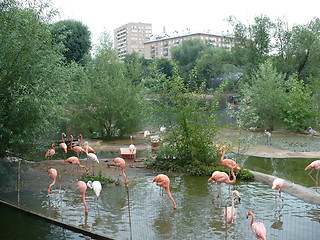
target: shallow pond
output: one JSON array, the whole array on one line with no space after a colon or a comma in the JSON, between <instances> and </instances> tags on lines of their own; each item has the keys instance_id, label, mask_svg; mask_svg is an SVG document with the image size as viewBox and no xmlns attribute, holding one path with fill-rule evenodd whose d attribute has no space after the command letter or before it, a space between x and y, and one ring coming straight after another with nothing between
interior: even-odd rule
<instances>
[{"instance_id":1,"label":"shallow pond","mask_svg":"<svg viewBox=\"0 0 320 240\"><path fill-rule=\"evenodd\" d=\"M84 228L104 236L116 239L255 239L251 232L249 225L250 220L245 217L247 211L253 211L257 221L261 221L266 225L268 239L319 239L320 230L319 225L320 210L319 206L306 203L284 192L283 195L284 201L275 201L275 192L270 186L257 182L238 181L230 187L222 183L222 198L212 201L212 194L217 194L217 186L208 182L208 177L196 177L181 175L169 174L171 181L171 192L178 206L177 210L173 210L172 204L165 192L162 197L160 189L151 179L158 174L144 169L128 170L129 185L128 189L123 185L105 184L98 200L91 190L87 189L86 199L89 209L89 215L85 215L80 193L76 188L76 179L60 178L50 196L46 195L46 190L51 181L46 173L37 172L24 166L21 182L19 200L20 206L73 225ZM235 223L227 226L223 217L223 208L231 203L230 194L235 187L241 193L241 203L237 205L238 217ZM9 189L1 189L0 197L5 200L17 204L17 192ZM56 233L62 239L77 239L78 233L68 232L64 238L60 230L52 229L51 234ZM109 177L116 179L118 172L113 170Z\"/></svg>"}]
</instances>

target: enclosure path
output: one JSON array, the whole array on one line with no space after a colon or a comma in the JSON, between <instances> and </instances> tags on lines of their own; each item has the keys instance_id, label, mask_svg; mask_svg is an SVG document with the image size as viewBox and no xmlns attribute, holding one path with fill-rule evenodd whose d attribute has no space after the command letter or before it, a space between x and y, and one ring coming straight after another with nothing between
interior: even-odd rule
<instances>
[{"instance_id":1,"label":"enclosure path","mask_svg":"<svg viewBox=\"0 0 320 240\"><path fill-rule=\"evenodd\" d=\"M275 158L320 158L320 152L295 152L287 150L278 149L272 146L264 145L257 145L252 147L244 154L246 155L258 157ZM236 152L236 151L237 150L233 151Z\"/></svg>"},{"instance_id":2,"label":"enclosure path","mask_svg":"<svg viewBox=\"0 0 320 240\"><path fill-rule=\"evenodd\" d=\"M290 182L291 181L284 180L283 191L284 191L304 201L314 204L320 204L320 194L314 191L302 186L301 185ZM255 180L265 183L271 186L272 186L273 180L277 177L259 172L253 171L249 170L254 176Z\"/></svg>"},{"instance_id":3,"label":"enclosure path","mask_svg":"<svg viewBox=\"0 0 320 240\"><path fill-rule=\"evenodd\" d=\"M96 239L112 240L112 239L92 232L76 226L62 222L38 213L19 207L4 201L0 200L0 204L6 205L7 206L18 210L34 216L42 218L42 219L61 227L68 229L74 232L80 233L86 236Z\"/></svg>"}]
</instances>

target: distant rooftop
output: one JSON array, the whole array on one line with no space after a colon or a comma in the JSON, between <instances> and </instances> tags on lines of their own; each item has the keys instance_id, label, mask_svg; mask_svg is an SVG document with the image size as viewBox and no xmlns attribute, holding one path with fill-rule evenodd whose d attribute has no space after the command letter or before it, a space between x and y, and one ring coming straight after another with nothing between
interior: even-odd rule
<instances>
[{"instance_id":1,"label":"distant rooftop","mask_svg":"<svg viewBox=\"0 0 320 240\"><path fill-rule=\"evenodd\" d=\"M189 33L191 32L184 33L184 32L182 33L178 33L174 35L171 36L167 34L161 35L153 35L150 40L145 43L147 43L160 41L167 40L184 37L196 35L205 35L213 37L229 38L233 38L230 36L224 36L210 33L200 32Z\"/></svg>"}]
</instances>

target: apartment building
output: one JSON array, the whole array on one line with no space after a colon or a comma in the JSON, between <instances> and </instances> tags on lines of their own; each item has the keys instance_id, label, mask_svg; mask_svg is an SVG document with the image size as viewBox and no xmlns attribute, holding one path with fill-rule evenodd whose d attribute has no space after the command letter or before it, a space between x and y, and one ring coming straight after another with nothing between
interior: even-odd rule
<instances>
[{"instance_id":1,"label":"apartment building","mask_svg":"<svg viewBox=\"0 0 320 240\"><path fill-rule=\"evenodd\" d=\"M144 43L150 40L150 38L152 34L152 24L146 23L135 23L131 22L124 25L115 29L114 32L114 48L117 50L119 58L121 59L125 58L125 55L133 52L137 52L141 54L142 55L144 55L145 51L144 50Z\"/></svg>"},{"instance_id":2,"label":"apartment building","mask_svg":"<svg viewBox=\"0 0 320 240\"><path fill-rule=\"evenodd\" d=\"M171 58L170 49L175 46L179 45L183 40L193 38L199 38L203 40L207 45L211 45L217 47L223 47L230 50L233 45L234 38L206 33L184 33L182 34L178 34L174 36L170 36L166 35L163 37L154 37L149 41L144 42L144 57L147 59Z\"/></svg>"}]
</instances>

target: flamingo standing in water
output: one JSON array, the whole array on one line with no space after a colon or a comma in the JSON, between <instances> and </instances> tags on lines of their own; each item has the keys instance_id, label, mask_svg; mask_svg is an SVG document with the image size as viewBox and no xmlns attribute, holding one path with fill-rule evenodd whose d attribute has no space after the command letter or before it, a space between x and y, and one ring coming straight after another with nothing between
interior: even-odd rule
<instances>
[{"instance_id":1,"label":"flamingo standing in water","mask_svg":"<svg viewBox=\"0 0 320 240\"><path fill-rule=\"evenodd\" d=\"M305 170L310 169L312 170L308 173L308 174L315 183L316 185L316 191L318 191L318 175L320 168L320 160L316 160L314 161L305 168ZM316 169L317 170L316 179L316 181L311 175L312 171Z\"/></svg>"},{"instance_id":2,"label":"flamingo standing in water","mask_svg":"<svg viewBox=\"0 0 320 240\"><path fill-rule=\"evenodd\" d=\"M250 210L246 215L247 219L249 217L247 216L252 216L251 223L250 221L250 226L252 230L253 233L257 239L266 240L266 229L264 224L260 222L254 222L254 215Z\"/></svg>"},{"instance_id":3,"label":"flamingo standing in water","mask_svg":"<svg viewBox=\"0 0 320 240\"><path fill-rule=\"evenodd\" d=\"M280 198L281 196L282 188L284 184L284 180L280 178L275 178L277 179L274 179L272 187L272 189L276 189L277 187L278 191L278 195L275 196L275 198L279 197Z\"/></svg>"},{"instance_id":4,"label":"flamingo standing in water","mask_svg":"<svg viewBox=\"0 0 320 240\"><path fill-rule=\"evenodd\" d=\"M51 160L52 158L52 157L55 153L55 145L56 144L52 143L52 148L51 149L47 149L49 150L45 153L45 157L50 157Z\"/></svg>"},{"instance_id":5,"label":"flamingo standing in water","mask_svg":"<svg viewBox=\"0 0 320 240\"><path fill-rule=\"evenodd\" d=\"M220 153L222 153L220 161L222 165L229 169L231 169L235 167L235 170L239 170L241 169L239 165L234 161L230 159L224 159L224 158L226 151L226 146L222 146L219 150Z\"/></svg>"},{"instance_id":6,"label":"flamingo standing in water","mask_svg":"<svg viewBox=\"0 0 320 240\"><path fill-rule=\"evenodd\" d=\"M177 208L177 206L171 194L170 189L170 181L169 177L163 174L160 174L155 177L154 177L152 182L156 182L157 185L164 188L166 190L169 197L173 204L173 209L176 210Z\"/></svg>"},{"instance_id":7,"label":"flamingo standing in water","mask_svg":"<svg viewBox=\"0 0 320 240\"><path fill-rule=\"evenodd\" d=\"M77 184L77 188L80 192L82 195L82 199L84 206L85 210L85 214L88 214L88 210L85 198L86 188L87 190L87 185L86 183L82 181L78 181Z\"/></svg>"},{"instance_id":8,"label":"flamingo standing in water","mask_svg":"<svg viewBox=\"0 0 320 240\"><path fill-rule=\"evenodd\" d=\"M51 192L51 188L56 182L57 177L58 173L57 175L57 170L53 168L49 168L51 169L48 169L48 174L53 180L53 181L49 186L48 190L47 191L49 195Z\"/></svg>"},{"instance_id":9,"label":"flamingo standing in water","mask_svg":"<svg viewBox=\"0 0 320 240\"><path fill-rule=\"evenodd\" d=\"M117 169L117 167L120 167L121 168L123 177L124 177L125 184L128 184L127 178L125 172L125 160L122 158L118 157L111 160L115 163Z\"/></svg>"},{"instance_id":10,"label":"flamingo standing in water","mask_svg":"<svg viewBox=\"0 0 320 240\"><path fill-rule=\"evenodd\" d=\"M234 173L234 169L238 167L234 166L231 170L231 173L233 177L233 180L230 180L229 175L224 172L217 171L213 172L211 177L207 180L209 181L212 180L213 184L215 181L218 185L219 191L218 196L220 196L220 188L221 188L220 184L223 183L232 184L236 182L236 177Z\"/></svg>"},{"instance_id":11,"label":"flamingo standing in water","mask_svg":"<svg viewBox=\"0 0 320 240\"><path fill-rule=\"evenodd\" d=\"M72 144L73 146L73 135L70 135L69 138L71 138L70 146L70 150L74 152L74 154L75 152L77 156L79 159L80 153L84 152L85 154L85 150L80 146L74 146L73 148Z\"/></svg>"},{"instance_id":12,"label":"flamingo standing in water","mask_svg":"<svg viewBox=\"0 0 320 240\"><path fill-rule=\"evenodd\" d=\"M88 167L85 166L80 164L80 161L78 157L69 157L69 158L64 161L64 162L68 162L69 163L78 165L80 167L85 168L87 175L89 171Z\"/></svg>"},{"instance_id":13,"label":"flamingo standing in water","mask_svg":"<svg viewBox=\"0 0 320 240\"><path fill-rule=\"evenodd\" d=\"M241 198L239 192L236 190L235 189L232 193L232 205L228 207L224 210L224 215L226 219L228 224L229 224L233 223L236 219L237 215L236 210L234 206L234 196L236 196L239 200L239 202Z\"/></svg>"},{"instance_id":14,"label":"flamingo standing in water","mask_svg":"<svg viewBox=\"0 0 320 240\"><path fill-rule=\"evenodd\" d=\"M67 147L66 142L65 144L65 139L63 139L67 136L66 135L65 133L60 134L62 135L62 141L59 145L61 150L63 151L64 159L66 159Z\"/></svg>"}]
</instances>

